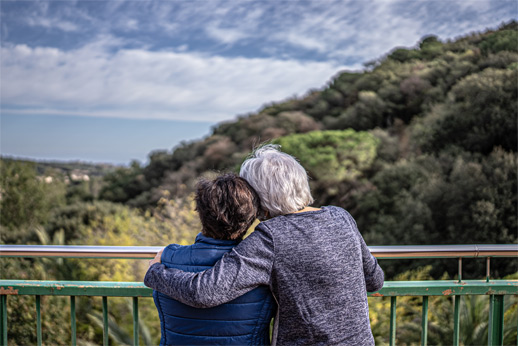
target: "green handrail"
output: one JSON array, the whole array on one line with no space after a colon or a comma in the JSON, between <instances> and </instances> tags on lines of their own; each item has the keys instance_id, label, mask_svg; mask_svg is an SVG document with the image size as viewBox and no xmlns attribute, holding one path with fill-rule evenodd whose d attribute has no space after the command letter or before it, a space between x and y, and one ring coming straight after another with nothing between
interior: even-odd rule
<instances>
[{"instance_id":1,"label":"green handrail","mask_svg":"<svg viewBox=\"0 0 518 346\"><path fill-rule=\"evenodd\" d=\"M390 336L389 340L391 345L395 344L396 316L396 300L398 296L423 296L423 321L422 344L426 345L427 333L427 313L429 296L454 296L455 304L454 343L458 345L458 298L467 295L489 295L491 299L489 330L489 344L501 344L503 340L503 311L504 295L518 295L518 280L467 280L460 282L456 280L431 281L386 281L383 288L376 292L368 293L372 297L391 297ZM151 297L153 291L140 282L120 282L64 281L50 281L0 280L1 311L2 344L7 344L7 315L6 310L7 296L24 295L34 295L38 298L43 295L62 296L71 296L72 332L72 344L76 344L75 313L75 296L101 296L103 300L103 338L104 344L108 344L108 326L107 319L108 297L133 297L133 312L134 342L138 345L138 297ZM41 325L39 299L37 299L37 320L38 344L41 344Z\"/></svg>"},{"instance_id":2,"label":"green handrail","mask_svg":"<svg viewBox=\"0 0 518 346\"><path fill-rule=\"evenodd\" d=\"M152 290L140 282L81 281L54 281L22 280L0 280L0 295L43 295L66 296L145 297L152 297ZM469 295L518 295L518 280L466 280L460 282L456 280L428 280L426 281L386 281L381 290L367 294L374 297L415 296L446 296Z\"/></svg>"}]
</instances>

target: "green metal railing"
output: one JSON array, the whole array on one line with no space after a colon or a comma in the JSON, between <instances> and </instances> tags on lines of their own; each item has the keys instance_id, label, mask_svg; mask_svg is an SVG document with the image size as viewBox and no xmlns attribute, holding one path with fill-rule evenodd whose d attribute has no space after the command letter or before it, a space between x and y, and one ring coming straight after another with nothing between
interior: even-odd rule
<instances>
[{"instance_id":1,"label":"green metal railing","mask_svg":"<svg viewBox=\"0 0 518 346\"><path fill-rule=\"evenodd\" d=\"M37 328L37 344L41 345L42 340L41 325L41 317L40 296L70 296L71 324L72 335L71 344L76 346L76 316L75 301L77 296L98 296L102 297L103 325L103 344L108 346L108 297L132 297L133 303L133 335L134 345L139 345L138 303L140 297L152 297L153 291L139 282L105 282L77 281L48 281L4 280L0 280L1 314L1 345L7 345L7 296L12 295L32 295L36 296Z\"/></svg>"},{"instance_id":2,"label":"green metal railing","mask_svg":"<svg viewBox=\"0 0 518 346\"><path fill-rule=\"evenodd\" d=\"M408 296L422 296L422 321L421 344L426 346L428 334L428 301L430 296L451 296L454 300L454 308L453 345L459 345L460 307L460 297L468 295L488 295L490 303L488 345L502 345L504 332L504 300L507 295L518 295L518 280L490 280L490 259L496 257L518 257L518 244L511 245L470 245L448 246L388 246L370 247L371 252L379 259L410 258L457 258L459 265L458 280L422 281L387 281L381 290L368 295L372 297L390 297L390 317L389 344L395 346L396 336L396 311L397 297ZM133 345L139 345L139 316L138 312L139 298L152 297L152 291L140 282L100 282L0 280L0 343L7 346L8 334L7 297L17 295L36 295L37 333L37 342L40 346L42 342L41 311L41 296L69 296L71 315L71 344L76 346L76 296L102 296L103 326L103 344L108 346L108 297L132 297L133 321ZM0 257L40 257L111 258L152 258L161 247L101 247L79 246L28 246L0 245ZM462 280L462 258L479 257L486 258L486 280Z\"/></svg>"}]
</instances>

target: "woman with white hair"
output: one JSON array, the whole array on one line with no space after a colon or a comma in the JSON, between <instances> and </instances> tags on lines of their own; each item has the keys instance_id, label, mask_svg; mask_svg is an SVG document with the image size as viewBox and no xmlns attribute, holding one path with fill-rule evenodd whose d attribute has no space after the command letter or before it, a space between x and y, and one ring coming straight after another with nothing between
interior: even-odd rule
<instances>
[{"instance_id":1,"label":"woman with white hair","mask_svg":"<svg viewBox=\"0 0 518 346\"><path fill-rule=\"evenodd\" d=\"M347 211L337 207L329 206L318 208L309 207L312 201L306 170L291 156L278 150L278 146L266 145L254 151L241 167L240 175L257 191L268 220L260 223L252 234L244 240L210 269L197 273L189 273L176 269L167 268L156 260L149 268L144 281L147 286L194 307L213 307L227 302L261 285L268 285L278 303L278 308L272 340L272 344L321 345L375 345L370 326L367 293L379 290L383 286L384 278L383 272L370 252L357 228L355 221Z\"/></svg>"}]
</instances>

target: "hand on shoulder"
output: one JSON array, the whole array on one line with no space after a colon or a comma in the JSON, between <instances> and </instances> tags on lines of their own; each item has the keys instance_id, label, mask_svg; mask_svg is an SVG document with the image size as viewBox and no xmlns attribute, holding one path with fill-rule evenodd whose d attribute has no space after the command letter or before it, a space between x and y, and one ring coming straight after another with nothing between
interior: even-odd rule
<instances>
[{"instance_id":1,"label":"hand on shoulder","mask_svg":"<svg viewBox=\"0 0 518 346\"><path fill-rule=\"evenodd\" d=\"M163 252L165 248L163 248L156 254L155 258L149 261L149 267L156 263L161 263L161 257Z\"/></svg>"}]
</instances>

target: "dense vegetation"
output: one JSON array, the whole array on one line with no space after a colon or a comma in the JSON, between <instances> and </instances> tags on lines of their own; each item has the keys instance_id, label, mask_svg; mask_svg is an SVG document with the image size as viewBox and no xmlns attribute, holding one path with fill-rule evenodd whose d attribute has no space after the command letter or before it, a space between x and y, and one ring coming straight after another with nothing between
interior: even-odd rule
<instances>
[{"instance_id":1,"label":"dense vegetation","mask_svg":"<svg viewBox=\"0 0 518 346\"><path fill-rule=\"evenodd\" d=\"M310 91L304 96L266 105L260 111L214 127L211 134L199 141L183 143L172 150L151 152L146 166L134 162L128 167L98 167L89 179L77 178L64 166L59 169L13 160L1 160L0 239L2 243L33 244L134 245L163 245L173 242L189 244L199 230L199 222L193 209L191 193L197 178L231 170L235 171L254 146L269 141L280 144L283 150L297 157L309 172L316 205L338 205L350 210L369 245L517 243L517 205L518 23L510 22L495 30L472 34L450 41L442 41L434 36L425 37L414 48L397 48L378 60L368 63L364 72L342 72L336 75L325 88ZM146 267L142 261L105 261L100 268L98 260L3 259L1 278L24 279L106 280L141 281ZM431 267L427 261L386 261L381 264L390 279L425 279L453 277L456 273L456 261L435 261ZM470 318L461 323L463 344L471 344L487 335L487 302L484 297L472 297L462 301L461 308ZM30 297L21 297L9 305L11 343L35 344L35 331L27 329L35 317ZM68 344L70 333L67 325L52 322L68 319L67 302L48 297L43 315L46 343ZM451 344L451 300L438 298L430 301L430 344ZM420 301L405 297L398 311L398 344L419 343ZM82 342L100 342L103 333L98 326L101 304L82 298L78 304L78 333ZM130 344L131 322L122 316L131 316L126 299L113 301L110 313L119 318L112 329L112 341ZM370 301L373 331L379 344L388 341L388 301L378 298ZM143 341L157 343L159 332L158 320L151 301L142 305ZM516 261L502 260L492 265L492 276L501 277L518 272ZM464 262L465 278L484 277L483 262L473 260ZM509 299L506 319L516 325L517 299ZM506 332L506 342L517 343L515 327Z\"/></svg>"},{"instance_id":2,"label":"dense vegetation","mask_svg":"<svg viewBox=\"0 0 518 346\"><path fill-rule=\"evenodd\" d=\"M206 139L182 144L170 152L160 150L149 155L149 164L143 167L136 164L108 175L99 198L145 209L154 206L164 193L182 198L190 193L197 178L215 171L236 170L254 146L267 141L279 142L284 150L296 156L309 171L317 205L333 204L347 208L357 220L361 231L370 245L408 244L511 243L517 241L517 129L518 23L510 22L497 30L473 34L452 41L442 42L435 36L427 36L413 48L397 48L384 57L368 64L369 68L361 73L344 72L337 74L324 89L311 91L305 96L267 105L257 113L217 125ZM508 262L495 267L497 276L516 271L516 265ZM433 277L439 277L446 268L453 275L456 265L434 266ZM392 265L387 264L387 273L391 276L397 274ZM480 276L479 268L468 267L468 272L476 272Z\"/></svg>"}]
</instances>

